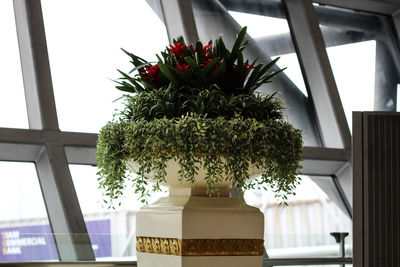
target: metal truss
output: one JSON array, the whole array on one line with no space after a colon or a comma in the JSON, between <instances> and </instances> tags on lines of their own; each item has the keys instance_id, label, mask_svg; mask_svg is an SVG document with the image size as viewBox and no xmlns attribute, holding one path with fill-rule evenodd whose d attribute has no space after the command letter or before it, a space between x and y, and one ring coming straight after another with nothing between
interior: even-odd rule
<instances>
[{"instance_id":1,"label":"metal truss","mask_svg":"<svg viewBox=\"0 0 400 267\"><path fill-rule=\"evenodd\" d=\"M95 259L69 169L68 164L79 164L96 165L96 134L63 132L59 129L48 56L40 0L13 0L20 51L29 124L30 129L0 128L0 160L7 161L34 162L36 167L49 219L61 261L78 261ZM296 51L298 56L308 92L310 101L305 98L294 84L284 75L275 84L290 109L288 116L295 126L304 129L307 135L306 146L304 152L303 173L312 176L314 180L337 203L351 216L351 189L352 183L350 162L351 154L351 137L325 48L336 43L324 43L316 12L319 7L314 7L311 0L283 0L285 11L276 11L267 15L287 18L291 29L291 35L281 35L282 40L294 39L294 46L290 44L267 51L257 46L250 46L250 56L262 55L262 60L268 61L270 57L286 51ZM240 0L211 0L205 2L212 3L221 16L215 20L202 21L203 25L196 21L192 5L202 5L205 1L189 0L146 0L165 23L170 40L182 34L188 42L193 42L199 39L207 39L215 33L225 32L228 40L233 39L239 28L236 22L231 18L224 5L233 8ZM397 42L400 35L400 2L395 0L318 0L314 2L345 8L376 12L388 15L396 34ZM249 12L256 14L260 4L275 5L281 1L272 0L268 1L248 1L245 6ZM283 259L279 262L269 259L267 263L275 265L283 264L288 265L294 262ZM346 259L335 263L350 263L352 259ZM345 38L338 38L338 42L347 42ZM302 261L302 264L312 264L316 262ZM356 40L359 36L346 37ZM257 40L261 43L267 40ZM61 237L58 233L66 234Z\"/></svg>"}]
</instances>

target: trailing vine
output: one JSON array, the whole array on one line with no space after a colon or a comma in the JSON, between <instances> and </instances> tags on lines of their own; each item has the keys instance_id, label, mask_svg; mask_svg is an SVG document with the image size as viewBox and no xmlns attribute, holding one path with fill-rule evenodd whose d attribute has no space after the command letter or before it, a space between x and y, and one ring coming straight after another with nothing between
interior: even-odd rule
<instances>
[{"instance_id":1,"label":"trailing vine","mask_svg":"<svg viewBox=\"0 0 400 267\"><path fill-rule=\"evenodd\" d=\"M221 117L211 119L197 116L188 115L177 119L160 118L149 121L144 120L111 122L101 129L98 144L98 154L100 181L100 186L106 189L106 195L111 199L116 199L122 195L121 185L125 184L120 179L130 179L135 185L135 192L144 197L148 194L146 174L152 171L154 175L155 184L159 185L164 182L166 165L168 160L173 159L179 162L182 179L192 181L196 172L195 165L200 163L207 172L206 180L209 190L212 190L215 184L224 179L229 179L234 187L246 189L263 186L269 186L281 200L286 201L286 195L292 193L298 181L297 175L299 174L302 146L301 131L296 129L289 123L269 120L262 121L238 116L229 120ZM127 168L124 162L130 158L139 163L140 167L137 176L127 176ZM248 167L250 163L263 169L261 179L249 181ZM222 175L228 173L227 178Z\"/></svg>"}]
</instances>

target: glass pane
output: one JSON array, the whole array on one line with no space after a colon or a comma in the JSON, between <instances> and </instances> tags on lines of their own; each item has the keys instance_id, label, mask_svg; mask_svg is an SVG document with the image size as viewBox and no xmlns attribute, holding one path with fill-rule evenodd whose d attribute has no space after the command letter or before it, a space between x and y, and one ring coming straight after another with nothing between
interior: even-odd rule
<instances>
[{"instance_id":1,"label":"glass pane","mask_svg":"<svg viewBox=\"0 0 400 267\"><path fill-rule=\"evenodd\" d=\"M0 184L0 262L14 262L27 261L50 260L58 260L57 252L51 231L34 164L30 163L0 162L0 174L1 172Z\"/></svg>"},{"instance_id":2,"label":"glass pane","mask_svg":"<svg viewBox=\"0 0 400 267\"><path fill-rule=\"evenodd\" d=\"M246 39L249 43L244 53L245 58L251 61L259 57L259 63L266 64L277 57L281 57L277 64L281 68L287 67L285 72L276 77L272 83L263 86L257 91L261 93L267 93L278 92L276 96L282 99L286 106L285 114L287 118L294 126L303 130L303 139L306 146L319 146L319 140L314 121L314 116L310 111L312 110L308 95L292 40L283 5L280 1L267 1L257 2L224 0L220 1L210 1L192 0L193 8L196 24L200 39L204 42L217 38L222 35L228 48L231 48L236 37L242 27L247 26L247 31L248 35Z\"/></svg>"},{"instance_id":3,"label":"glass pane","mask_svg":"<svg viewBox=\"0 0 400 267\"><path fill-rule=\"evenodd\" d=\"M325 41L329 58L349 125L352 126L352 111L396 111L396 96L397 86L400 81L400 71L399 50L394 37L391 23L388 17L379 15L337 8L315 4L314 7L318 16L321 30Z\"/></svg>"},{"instance_id":4,"label":"glass pane","mask_svg":"<svg viewBox=\"0 0 400 267\"><path fill-rule=\"evenodd\" d=\"M293 47L288 24L285 18L277 18L246 13L233 11L229 11L229 13L242 27L247 26L249 35L263 47L267 47L265 52L273 59L280 57L280 58L277 64L281 69L287 67L286 74L304 95L307 96L307 93L296 54L293 49L292 53L286 53L289 51L273 51L276 49L273 45L273 43L277 43L276 39L279 37L282 38L286 38L292 48ZM263 25L272 25L267 31Z\"/></svg>"},{"instance_id":5,"label":"glass pane","mask_svg":"<svg viewBox=\"0 0 400 267\"><path fill-rule=\"evenodd\" d=\"M140 56L150 61L155 60L155 54L168 45L168 41L165 26L145 0L122 0L118 1L106 0L89 0L85 1L73 0L63 0L57 1L43 0L42 4L55 96L60 128L67 131L96 132L111 118L114 111L119 105L112 102L123 94L114 88L115 83L110 80L120 78L117 68L128 73L132 67L129 62L130 58L119 49L123 48Z\"/></svg>"},{"instance_id":6,"label":"glass pane","mask_svg":"<svg viewBox=\"0 0 400 267\"><path fill-rule=\"evenodd\" d=\"M13 8L12 0L2 0L0 3L0 33L2 37L2 40L0 44L0 73L2 73L0 84L0 127L23 128L29 128L28 123L23 84L22 73L21 69L17 36Z\"/></svg>"},{"instance_id":7,"label":"glass pane","mask_svg":"<svg viewBox=\"0 0 400 267\"><path fill-rule=\"evenodd\" d=\"M97 174L97 167L93 167L84 165L70 165L70 169L74 184L87 227L92 243L96 258L96 260L136 260L136 245L135 228L136 212L143 204L137 200L139 196L129 191L130 185L128 184L124 194L125 198L121 202L122 204L114 209L110 209L104 204L101 190L98 189ZM153 193L148 203L154 202L161 196L168 195L165 193Z\"/></svg>"},{"instance_id":8,"label":"glass pane","mask_svg":"<svg viewBox=\"0 0 400 267\"><path fill-rule=\"evenodd\" d=\"M357 43L337 46L327 48L328 54L339 92L345 113L349 126L352 126L352 111L370 111L374 110L374 95L375 73L375 41L366 41ZM348 61L343 60L343 57L348 57L352 59Z\"/></svg>"},{"instance_id":9,"label":"glass pane","mask_svg":"<svg viewBox=\"0 0 400 267\"><path fill-rule=\"evenodd\" d=\"M265 245L269 258L291 258L326 257L339 257L339 246L330 234L332 232L343 232L352 233L352 221L308 176L302 176L301 184L296 188L296 195L289 198L287 207L281 206L278 201L274 198L274 193L269 191L250 191L245 194L245 199L248 204L259 208L264 213L265 219ZM346 238L346 256L350 257L352 253L351 236Z\"/></svg>"}]
</instances>

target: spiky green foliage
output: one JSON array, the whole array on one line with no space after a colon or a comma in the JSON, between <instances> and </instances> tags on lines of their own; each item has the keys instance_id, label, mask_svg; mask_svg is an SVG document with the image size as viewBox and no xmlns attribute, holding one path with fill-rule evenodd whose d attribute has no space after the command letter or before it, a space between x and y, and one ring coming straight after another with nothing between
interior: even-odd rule
<instances>
[{"instance_id":1,"label":"spiky green foliage","mask_svg":"<svg viewBox=\"0 0 400 267\"><path fill-rule=\"evenodd\" d=\"M255 118L259 120L282 119L282 103L272 95L260 96L255 91L262 85L271 81L271 79L284 70L270 71L279 58L267 64L256 64L257 60L251 63L243 58L243 51L248 43L244 41L246 28L242 29L231 51L227 49L221 38L203 47L202 42L197 42L195 46L187 46L182 39L175 40L174 44L164 50L158 58L157 64L151 65L141 58L124 50L126 54L130 56L132 63L137 74L133 76L120 71L122 77L117 81L119 90L132 93L133 95L126 96L125 102L127 107L122 114L127 119L137 120L142 119L151 120L155 118L174 118L192 112L205 117L214 118L221 116L231 118L236 114L249 118Z\"/></svg>"}]
</instances>

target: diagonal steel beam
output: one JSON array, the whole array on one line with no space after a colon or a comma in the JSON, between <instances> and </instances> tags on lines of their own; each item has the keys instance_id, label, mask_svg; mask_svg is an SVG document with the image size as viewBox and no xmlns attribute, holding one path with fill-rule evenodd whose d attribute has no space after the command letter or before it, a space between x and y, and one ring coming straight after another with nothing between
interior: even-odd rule
<instances>
[{"instance_id":1,"label":"diagonal steel beam","mask_svg":"<svg viewBox=\"0 0 400 267\"><path fill-rule=\"evenodd\" d=\"M295 53L295 49L293 45L290 33L283 33L264 37L260 37L255 39L265 53L271 56L275 56L287 54L291 53ZM345 30L342 31L329 28L327 29L322 29L323 35L328 35L332 37L325 41L326 47L330 47L343 45L348 44L373 40L370 36L365 34L362 32L357 32Z\"/></svg>"},{"instance_id":2,"label":"diagonal steel beam","mask_svg":"<svg viewBox=\"0 0 400 267\"><path fill-rule=\"evenodd\" d=\"M319 26L318 19L311 0L298 1L296 0L284 0L283 2L287 10L288 19L297 52L304 77L306 81L306 86L313 103L319 127L322 134L323 143L325 147L346 148L351 148L351 136L335 81L329 61L321 31Z\"/></svg>"},{"instance_id":3,"label":"diagonal steel beam","mask_svg":"<svg viewBox=\"0 0 400 267\"><path fill-rule=\"evenodd\" d=\"M199 40L194 18L191 0L160 0L163 14L164 21L167 28L168 36L171 43L173 39L178 37L182 35L187 43L194 43Z\"/></svg>"},{"instance_id":4,"label":"diagonal steel beam","mask_svg":"<svg viewBox=\"0 0 400 267\"><path fill-rule=\"evenodd\" d=\"M54 234L54 239L57 246L57 250L61 261L95 260L89 237L87 233L86 226L81 213L79 203L77 199L75 190L68 166L64 148L60 145L46 145L42 151L41 157L36 160L36 168L44 198L46 205L46 209L49 215L49 219L52 230Z\"/></svg>"},{"instance_id":5,"label":"diagonal steel beam","mask_svg":"<svg viewBox=\"0 0 400 267\"><path fill-rule=\"evenodd\" d=\"M49 64L47 47L43 23L40 1L38 0L29 1L21 0L14 0L14 7L19 47L23 77L29 124L30 128L35 129L47 129L58 130L58 123Z\"/></svg>"},{"instance_id":6,"label":"diagonal steel beam","mask_svg":"<svg viewBox=\"0 0 400 267\"><path fill-rule=\"evenodd\" d=\"M354 31L369 31L378 32L381 25L379 19L378 19L370 14L356 13L352 10L346 9L336 9L334 14L328 10L323 6L315 5L314 8L320 19L320 23L325 26L329 26L343 28ZM282 4L281 0L271 0L267 1L261 0L244 1L240 0L219 0L228 10L272 17L286 19L286 14L280 7ZM326 2L337 2L334 0L326 0ZM344 2L353 2L356 0L349 1L338 0ZM321 1L313 1L317 3Z\"/></svg>"},{"instance_id":7,"label":"diagonal steel beam","mask_svg":"<svg viewBox=\"0 0 400 267\"><path fill-rule=\"evenodd\" d=\"M400 4L398 0L350 0L352 1L344 0L315 0L315 2L325 5L330 5L343 8L364 11L368 12L384 14L388 15L392 15L400 10Z\"/></svg>"}]
</instances>

